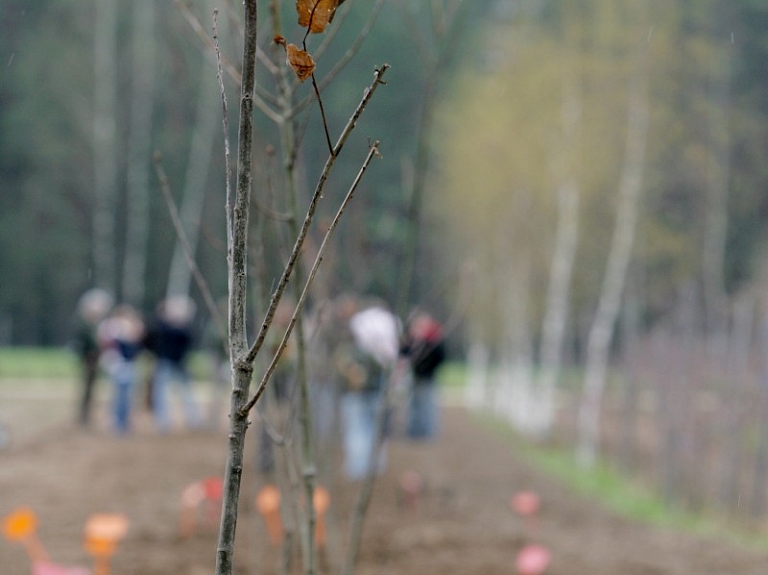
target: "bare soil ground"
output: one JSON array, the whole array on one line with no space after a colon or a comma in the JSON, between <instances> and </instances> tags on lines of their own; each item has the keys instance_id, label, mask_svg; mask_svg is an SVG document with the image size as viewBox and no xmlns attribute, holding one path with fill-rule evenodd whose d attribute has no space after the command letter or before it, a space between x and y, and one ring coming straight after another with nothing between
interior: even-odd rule
<instances>
[{"instance_id":1,"label":"bare soil ground","mask_svg":"<svg viewBox=\"0 0 768 575\"><path fill-rule=\"evenodd\" d=\"M506 441L458 407L445 408L441 435L431 443L411 443L394 437L389 446L387 470L378 480L363 538L359 575L497 575L513 573L516 552L531 539L548 547L552 553L549 575L765 575L768 571L768 554L724 542L633 523L615 516L526 466ZM71 425L71 398L3 395L0 391L0 420L10 427L15 439L10 448L0 451L0 516L23 504L35 508L40 521L39 536L52 558L63 565L91 565L82 547L83 524L92 512L118 512L127 514L132 524L112 563L112 575L201 575L213 573L216 528L203 525L193 537L185 539L179 535L180 494L188 483L222 473L225 456L225 431L181 431L163 436L156 434L145 415L140 414L137 432L127 439L112 436L102 414L93 431L85 432ZM236 554L237 575L276 574L279 551L269 546L262 520L253 506L254 496L263 482L251 459L245 472ZM339 478L333 480L328 550L323 557L321 573L338 573L340 551L345 546L345 525L356 487ZM533 535L509 509L510 495L521 489L533 489L541 496L542 510ZM22 547L0 540L0 575L29 575L30 566ZM417 506L404 506L398 480L410 469L419 473L427 486Z\"/></svg>"}]
</instances>

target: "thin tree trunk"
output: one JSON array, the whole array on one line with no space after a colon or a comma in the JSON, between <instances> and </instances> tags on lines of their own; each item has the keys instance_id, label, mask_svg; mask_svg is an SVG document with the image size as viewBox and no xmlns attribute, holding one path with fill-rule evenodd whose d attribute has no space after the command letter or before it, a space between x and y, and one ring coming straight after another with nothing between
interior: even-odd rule
<instances>
[{"instance_id":1,"label":"thin tree trunk","mask_svg":"<svg viewBox=\"0 0 768 575\"><path fill-rule=\"evenodd\" d=\"M180 211L185 232L193 257L197 248L200 228L207 187L209 170L213 154L213 148L217 132L217 119L210 111L216 109L217 100L219 96L214 79L206 74L211 67L203 60L198 97L195 126L193 130L184 188ZM168 297L175 295L188 295L191 282L191 272L181 243L177 241L173 252L166 293Z\"/></svg>"},{"instance_id":2,"label":"thin tree trunk","mask_svg":"<svg viewBox=\"0 0 768 575\"><path fill-rule=\"evenodd\" d=\"M94 45L94 102L93 125L93 171L96 202L94 208L93 239L94 277L97 286L114 294L117 287L116 267L115 223L118 173L116 133L117 84L117 0L99 0L95 6Z\"/></svg>"},{"instance_id":3,"label":"thin tree trunk","mask_svg":"<svg viewBox=\"0 0 768 575\"><path fill-rule=\"evenodd\" d=\"M623 359L624 371L623 406L621 412L621 432L619 452L619 463L621 470L628 474L634 470L636 443L635 439L637 420L639 392L639 380L637 355L640 347L640 298L636 289L628 289L622 315L622 327L624 343L624 355Z\"/></svg>"},{"instance_id":4,"label":"thin tree trunk","mask_svg":"<svg viewBox=\"0 0 768 575\"><path fill-rule=\"evenodd\" d=\"M459 43L455 27L463 0L453 0L449 2L432 2L430 6L431 24L430 34L433 45L423 50L424 66L425 72L421 109L416 136L417 147L413 167L412 187L407 202L405 251L398 278L396 307L395 311L403 318L406 314L416 279L416 263L418 258L419 236L430 156L429 139L434 121L437 84L442 74L446 63L452 55L452 51ZM418 39L423 39L425 33L418 31L422 36Z\"/></svg>"},{"instance_id":5,"label":"thin tree trunk","mask_svg":"<svg viewBox=\"0 0 768 575\"><path fill-rule=\"evenodd\" d=\"M561 157L565 169L556 170L555 176L559 182L557 193L557 221L541 337L539 356L540 373L538 377L537 390L541 419L539 433L547 433L551 428L554 415L554 395L562 364L563 348L568 316L571 281L577 246L579 222L579 200L580 192L575 170L579 153L579 137L581 121L581 93L570 61L566 61L564 67L563 96L561 111L563 131ZM563 45L569 56L576 47L574 41L568 41Z\"/></svg>"},{"instance_id":6,"label":"thin tree trunk","mask_svg":"<svg viewBox=\"0 0 768 575\"><path fill-rule=\"evenodd\" d=\"M724 416L726 420L724 437L727 447L724 452L721 471L721 500L729 510L736 511L740 503L741 473L743 468L744 453L742 448L745 424L744 417L744 406L747 400L745 386L749 368L749 353L752 346L752 337L755 302L752 294L744 294L733 305L733 325L729 345L729 380L733 382L725 396Z\"/></svg>"},{"instance_id":7,"label":"thin tree trunk","mask_svg":"<svg viewBox=\"0 0 768 575\"><path fill-rule=\"evenodd\" d=\"M762 516L766 510L766 485L768 485L768 364L764 359L761 371L757 376L756 394L757 412L757 419L756 430L757 444L755 448L755 461L752 476L752 488L750 496L750 514L753 518ZM763 318L759 344L763 352L763 357L766 357L766 349L768 349L768 320Z\"/></svg>"},{"instance_id":8,"label":"thin tree trunk","mask_svg":"<svg viewBox=\"0 0 768 575\"><path fill-rule=\"evenodd\" d=\"M606 382L610 344L612 340L634 242L636 223L639 211L649 118L647 48L643 47L639 65L629 88L629 107L625 154L620 183L617 216L597 311L590 330L587 347L587 360L584 386L578 416L578 443L576 455L579 462L587 466L593 465L597 456L600 427L599 422L602 399Z\"/></svg>"},{"instance_id":9,"label":"thin tree trunk","mask_svg":"<svg viewBox=\"0 0 768 575\"><path fill-rule=\"evenodd\" d=\"M579 193L578 185L574 179L569 179L561 184L558 191L558 218L556 230L555 245L551 263L540 351L540 371L537 384L537 401L541 412L540 421L536 433L546 433L551 429L554 413L554 395L562 364L563 349L568 313L571 279L576 250L578 231L578 215Z\"/></svg>"},{"instance_id":10,"label":"thin tree trunk","mask_svg":"<svg viewBox=\"0 0 768 575\"><path fill-rule=\"evenodd\" d=\"M230 362L232 373L232 386L227 458L224 481L221 522L216 555L215 575L232 575L236 526L243 464L245 438L248 425L248 412L243 409L249 401L249 391L253 370L253 362L246 361L249 351L246 332L247 266L247 237L252 175L253 114L257 41L257 0L244 0L245 19L237 162L237 181L233 205L227 204L228 234L229 331Z\"/></svg>"},{"instance_id":11,"label":"thin tree trunk","mask_svg":"<svg viewBox=\"0 0 768 575\"><path fill-rule=\"evenodd\" d=\"M474 338L470 344L467 356L467 378L464 397L465 404L472 409L484 409L488 407L489 401L489 387L488 383L489 375L489 364L490 354L487 345L478 338Z\"/></svg>"},{"instance_id":12,"label":"thin tree trunk","mask_svg":"<svg viewBox=\"0 0 768 575\"><path fill-rule=\"evenodd\" d=\"M133 7L133 32L132 43L133 59L130 139L128 152L126 249L123 273L124 300L138 307L142 306L145 292L147 251L149 232L149 174L152 157L152 125L156 46L155 41L155 0L135 0Z\"/></svg>"},{"instance_id":13,"label":"thin tree trunk","mask_svg":"<svg viewBox=\"0 0 768 575\"><path fill-rule=\"evenodd\" d=\"M710 119L709 167L704 228L704 238L702 258L702 273L706 322L709 352L715 361L723 361L727 344L727 303L724 279L725 248L727 239L729 182L730 166L729 149L730 63L726 57L721 60L713 59L719 66L714 72L712 93L713 107Z\"/></svg>"}]
</instances>

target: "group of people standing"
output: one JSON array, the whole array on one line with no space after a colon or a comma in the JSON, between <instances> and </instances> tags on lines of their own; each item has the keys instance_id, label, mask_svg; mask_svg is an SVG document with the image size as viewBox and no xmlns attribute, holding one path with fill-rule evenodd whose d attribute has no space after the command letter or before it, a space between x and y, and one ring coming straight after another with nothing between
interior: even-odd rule
<instances>
[{"instance_id":1,"label":"group of people standing","mask_svg":"<svg viewBox=\"0 0 768 575\"><path fill-rule=\"evenodd\" d=\"M415 311L404 324L381 302L345 295L318 307L307 316L306 373L309 384L316 433L322 440L338 428L343 449L345 475L352 480L363 478L373 467L380 468L385 462L384 440L391 431L394 407L404 405L405 433L409 439L428 439L436 433L438 425L435 373L446 357L442 325L425 311ZM132 415L140 384L147 382L146 395L158 431L168 432L173 424L170 387L176 381L187 426L194 428L202 423L201 413L193 395L186 363L193 343L192 322L196 310L193 301L185 296L171 297L158 304L155 316L145 322L134 308L124 304L113 306L110 296L98 288L84 293L78 307L79 326L74 341L83 366L83 383L79 417L83 427L90 423L95 383L102 369L112 382L111 423L117 434L128 434L132 428ZM268 420L295 422L295 345L290 344L282 354L265 398L266 406L257 410L263 423L257 459L260 470L269 474L275 462ZM293 306L283 301L275 315L272 339L279 339L293 312ZM148 378L137 361L141 355L151 356L151 372Z\"/></svg>"},{"instance_id":2,"label":"group of people standing","mask_svg":"<svg viewBox=\"0 0 768 575\"><path fill-rule=\"evenodd\" d=\"M331 341L326 343L326 356L330 356L333 374L339 384L339 401L345 474L351 480L361 479L375 466L378 470L385 465L385 439L392 431L393 412L399 404L404 403L406 436L411 439L428 439L436 433L438 424L435 374L446 357L443 328L437 320L424 311L414 312L404 326L381 302L367 303L348 296L335 302L328 333ZM395 399L405 397L403 403Z\"/></svg>"},{"instance_id":3,"label":"group of people standing","mask_svg":"<svg viewBox=\"0 0 768 575\"><path fill-rule=\"evenodd\" d=\"M147 380L147 396L157 429L163 432L169 431L172 425L170 387L175 381L179 386L187 426L196 427L200 424L199 411L193 396L186 363L192 344L192 322L195 312L194 302L186 296L170 297L159 304L155 315L146 323L134 308L124 303L113 307L110 295L99 289L91 289L82 296L78 305L78 324L75 332L74 345L81 360L83 370L82 391L79 409L79 424L87 427L91 421L94 391L99 371L103 370L112 382L111 414L113 428L119 435L131 432L133 406L142 375L139 370L137 360L142 353L148 352L154 360L151 376Z\"/></svg>"}]
</instances>

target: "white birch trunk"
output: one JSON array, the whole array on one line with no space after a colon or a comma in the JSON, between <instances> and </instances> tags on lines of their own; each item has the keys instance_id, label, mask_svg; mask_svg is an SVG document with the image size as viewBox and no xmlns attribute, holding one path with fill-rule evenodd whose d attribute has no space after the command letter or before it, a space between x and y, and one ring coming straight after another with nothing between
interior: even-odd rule
<instances>
[{"instance_id":1,"label":"white birch trunk","mask_svg":"<svg viewBox=\"0 0 768 575\"><path fill-rule=\"evenodd\" d=\"M647 89L648 71L644 56L629 88L628 121L624 162L620 181L616 221L598 306L588 337L586 370L583 391L578 414L578 440L576 453L577 459L582 465L591 466L596 460L599 436L599 422L602 399L605 386L610 344L613 336L634 242L636 223L638 218L649 118L649 106Z\"/></svg>"},{"instance_id":2,"label":"white birch trunk","mask_svg":"<svg viewBox=\"0 0 768 575\"><path fill-rule=\"evenodd\" d=\"M194 259L199 241L199 235L207 188L209 171L213 156L215 142L219 141L220 119L212 110L216 110L220 99L214 68L202 61L197 103L195 126L193 130L180 212L182 223L191 253ZM192 273L181 241L177 240L172 257L167 287L167 297L175 295L189 295ZM219 34L226 36L228 31L226 21L219 21ZM214 7L210 1L205 3L208 14L212 13Z\"/></svg>"},{"instance_id":3,"label":"white birch trunk","mask_svg":"<svg viewBox=\"0 0 768 575\"><path fill-rule=\"evenodd\" d=\"M502 304L505 308L504 324L507 335L500 343L500 369L494 405L495 411L510 422L518 431L527 432L533 412L532 339L528 316L529 308L530 262L526 255L512 261L513 269L508 273L505 284L508 295Z\"/></svg>"},{"instance_id":4,"label":"white birch trunk","mask_svg":"<svg viewBox=\"0 0 768 575\"><path fill-rule=\"evenodd\" d=\"M486 409L489 405L489 367L490 353L487 345L478 338L475 338L470 344L467 357L467 378L465 387L464 400L466 406L472 409Z\"/></svg>"},{"instance_id":5,"label":"white birch trunk","mask_svg":"<svg viewBox=\"0 0 768 575\"><path fill-rule=\"evenodd\" d=\"M94 284L114 294L117 286L116 277L115 219L117 187L116 110L117 90L117 0L101 0L95 3L94 46L94 99L93 122L93 174L95 193L95 201L93 221Z\"/></svg>"},{"instance_id":6,"label":"white birch trunk","mask_svg":"<svg viewBox=\"0 0 768 575\"><path fill-rule=\"evenodd\" d=\"M198 104L190 151L180 212L185 234L194 257L198 244L200 225L205 199L209 171L213 154L213 147L219 132L219 118L211 111L216 110L219 94L213 69L204 62L198 96ZM187 295L190 289L191 273L181 242L177 240L174 250L168 279L167 296L180 295Z\"/></svg>"},{"instance_id":7,"label":"white birch trunk","mask_svg":"<svg viewBox=\"0 0 768 575\"><path fill-rule=\"evenodd\" d=\"M702 273L708 345L708 351L716 361L724 361L727 347L727 300L724 281L725 248L727 236L730 163L729 152L730 144L729 129L730 79L729 61L725 58L713 75L713 107L711 118L708 166L708 179L702 261Z\"/></svg>"},{"instance_id":8,"label":"white birch trunk","mask_svg":"<svg viewBox=\"0 0 768 575\"><path fill-rule=\"evenodd\" d=\"M571 280L577 245L579 221L579 187L571 167L569 173L560 175L563 179L558 190L558 212L555 237L542 331L540 355L540 373L537 387L539 416L538 427L534 432L540 434L547 433L551 428L554 416L555 389L562 365L562 352L568 315ZM562 109L565 153L573 154L578 145L578 134L581 117L581 106L580 95L570 74L567 70Z\"/></svg>"},{"instance_id":9,"label":"white birch trunk","mask_svg":"<svg viewBox=\"0 0 768 575\"><path fill-rule=\"evenodd\" d=\"M142 306L145 292L147 251L149 232L149 176L152 159L152 124L156 50L155 35L155 0L134 0L132 46L133 54L130 138L128 152L126 249L123 272L123 299L136 306Z\"/></svg>"},{"instance_id":10,"label":"white birch trunk","mask_svg":"<svg viewBox=\"0 0 768 575\"><path fill-rule=\"evenodd\" d=\"M554 415L555 390L562 364L562 351L568 315L568 308L572 273L575 257L578 232L578 216L579 190L576 181L571 179L562 184L558 191L558 218L554 251L551 264L545 316L543 321L540 357L540 373L538 377L537 392L539 397L540 421L535 433L547 433L551 428Z\"/></svg>"}]
</instances>

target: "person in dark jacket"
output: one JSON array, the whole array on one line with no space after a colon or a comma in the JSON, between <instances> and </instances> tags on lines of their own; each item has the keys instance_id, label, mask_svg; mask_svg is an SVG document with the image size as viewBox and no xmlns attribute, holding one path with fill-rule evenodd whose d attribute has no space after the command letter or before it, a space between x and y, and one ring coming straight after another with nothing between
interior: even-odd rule
<instances>
[{"instance_id":1,"label":"person in dark jacket","mask_svg":"<svg viewBox=\"0 0 768 575\"><path fill-rule=\"evenodd\" d=\"M144 343L146 348L156 356L156 365L152 382L152 406L156 425L161 432L170 431L173 422L171 410L170 387L173 383L177 384L181 397L186 424L194 428L199 427L201 417L191 386L191 382L186 363L193 341L191 324L195 311L194 302L186 296L174 296L162 302L158 316L149 328Z\"/></svg>"},{"instance_id":2,"label":"person in dark jacket","mask_svg":"<svg viewBox=\"0 0 768 575\"><path fill-rule=\"evenodd\" d=\"M439 322L424 312L418 312L410 323L401 348L401 354L408 359L412 376L412 383L409 397L406 430L408 437L416 439L425 439L433 436L437 431L438 413L436 395L435 374L446 358L443 329Z\"/></svg>"},{"instance_id":3,"label":"person in dark jacket","mask_svg":"<svg viewBox=\"0 0 768 575\"><path fill-rule=\"evenodd\" d=\"M87 427L90 423L94 391L98 374L100 354L101 350L97 335L97 328L100 323L108 314L113 304L112 298L105 290L94 288L85 292L79 300L77 310L77 323L75 327L72 345L80 361L82 372L82 393L79 404L78 419L80 426Z\"/></svg>"}]
</instances>

